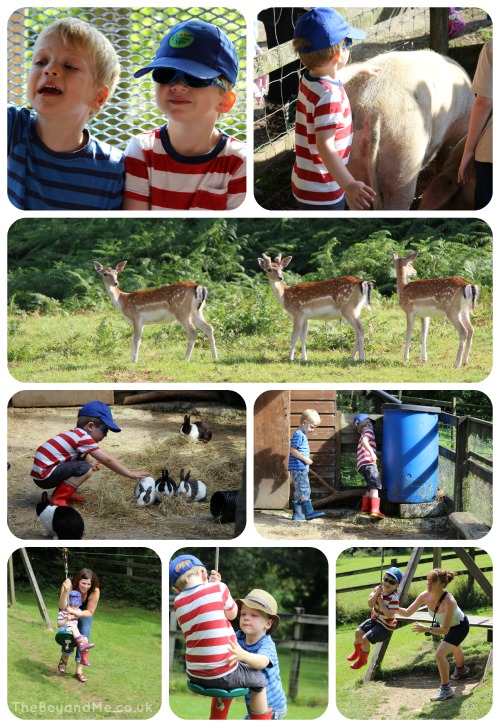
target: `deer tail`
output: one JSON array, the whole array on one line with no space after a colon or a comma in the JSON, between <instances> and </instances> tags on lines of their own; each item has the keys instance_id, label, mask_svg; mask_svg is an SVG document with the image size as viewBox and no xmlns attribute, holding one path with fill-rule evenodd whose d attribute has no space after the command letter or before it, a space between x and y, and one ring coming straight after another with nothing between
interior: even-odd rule
<instances>
[{"instance_id":1,"label":"deer tail","mask_svg":"<svg viewBox=\"0 0 500 727\"><path fill-rule=\"evenodd\" d=\"M464 296L471 301L471 308L475 308L474 307L479 295L479 286L472 284L467 284L464 289Z\"/></svg>"},{"instance_id":2,"label":"deer tail","mask_svg":"<svg viewBox=\"0 0 500 727\"><path fill-rule=\"evenodd\" d=\"M204 304L207 298L208 292L207 288L205 286L197 285L195 291L195 296L197 303L197 309L199 310Z\"/></svg>"},{"instance_id":3,"label":"deer tail","mask_svg":"<svg viewBox=\"0 0 500 727\"><path fill-rule=\"evenodd\" d=\"M369 307L371 303L371 296L374 285L372 282L366 281L362 281L360 285L361 285L361 291L363 296L366 297L367 305Z\"/></svg>"}]
</instances>

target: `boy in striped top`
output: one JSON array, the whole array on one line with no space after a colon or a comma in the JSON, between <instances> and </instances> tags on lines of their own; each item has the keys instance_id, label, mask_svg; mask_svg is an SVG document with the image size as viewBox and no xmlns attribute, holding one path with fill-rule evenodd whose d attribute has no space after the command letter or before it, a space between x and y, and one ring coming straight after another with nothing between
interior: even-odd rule
<instances>
[{"instance_id":1,"label":"boy in striped top","mask_svg":"<svg viewBox=\"0 0 500 727\"><path fill-rule=\"evenodd\" d=\"M312 8L299 18L295 27L293 46L306 70L301 78L296 108L296 125L295 129L296 157L292 175L292 190L299 210L343 210L347 206L351 209L367 209L377 194L364 182L355 180L346 168L349 158L353 132L350 104L343 85L356 73L362 72L374 75L380 70L368 64L357 64L352 70L345 67L349 59L349 50L354 40L364 38L367 33L349 25L339 13L327 7Z\"/></svg>"},{"instance_id":2,"label":"boy in striped top","mask_svg":"<svg viewBox=\"0 0 500 727\"><path fill-rule=\"evenodd\" d=\"M386 517L380 511L380 503L379 492L382 488L382 484L377 465L377 461L376 442L372 422L367 414L357 414L354 418L354 424L360 435L357 447L357 470L362 474L365 479L367 487L366 491L362 499L361 508L361 512L369 513L372 518L379 519Z\"/></svg>"},{"instance_id":3,"label":"boy in striped top","mask_svg":"<svg viewBox=\"0 0 500 727\"><path fill-rule=\"evenodd\" d=\"M266 681L261 671L236 660L232 654L231 645L236 643L236 635L230 623L237 616L238 608L227 586L222 581L219 573L212 571L209 578L204 564L193 555L183 554L172 560L169 566L169 582L174 591L178 594L174 600L174 611L185 639L186 649L185 657L187 674L191 682L207 688L217 688L228 690L240 687L249 687L250 719L272 719L272 713L267 704ZM231 700L223 700L224 706L223 710L213 701L210 719L226 719Z\"/></svg>"},{"instance_id":4,"label":"boy in striped top","mask_svg":"<svg viewBox=\"0 0 500 727\"><path fill-rule=\"evenodd\" d=\"M113 47L103 34L89 24L76 18L64 18L49 25L37 36L27 82L27 98L32 110L12 105L8 107L8 196L14 206L22 210L116 210L121 208L124 177L124 156L122 152L92 136L87 125L101 110L114 91L119 78L120 68L117 55Z\"/></svg>"},{"instance_id":5,"label":"boy in striped top","mask_svg":"<svg viewBox=\"0 0 500 727\"><path fill-rule=\"evenodd\" d=\"M63 505L84 502L85 498L75 494L76 490L98 470L101 464L119 475L135 480L149 475L146 471L131 471L118 460L99 448L99 442L107 436L108 431L118 432L122 431L113 420L111 410L103 401L90 401L79 410L75 428L52 437L38 448L35 454L30 475L37 486L45 490L55 488L50 501L50 505ZM95 461L92 465L86 458L90 453Z\"/></svg>"},{"instance_id":6,"label":"boy in striped top","mask_svg":"<svg viewBox=\"0 0 500 727\"><path fill-rule=\"evenodd\" d=\"M390 567L385 573L382 583L373 589L368 599L368 604L371 609L370 618L363 622L357 629L355 633L354 650L346 659L351 662L350 668L359 669L367 664L371 644L383 642L390 638L397 625L396 616L399 606L399 598L396 592L398 587L402 580L403 575L400 569L396 567Z\"/></svg>"},{"instance_id":7,"label":"boy in striped top","mask_svg":"<svg viewBox=\"0 0 500 727\"><path fill-rule=\"evenodd\" d=\"M176 24L163 39L154 60L134 74L136 78L152 71L158 109L168 118L167 123L159 128L139 134L129 142L126 152L125 210L181 210L196 209L220 211L234 209L242 203L246 190L246 148L241 142L219 131L215 125L220 114L230 111L236 99L233 89L238 76L238 58L233 43L217 26L200 20L191 20Z\"/></svg>"}]
</instances>

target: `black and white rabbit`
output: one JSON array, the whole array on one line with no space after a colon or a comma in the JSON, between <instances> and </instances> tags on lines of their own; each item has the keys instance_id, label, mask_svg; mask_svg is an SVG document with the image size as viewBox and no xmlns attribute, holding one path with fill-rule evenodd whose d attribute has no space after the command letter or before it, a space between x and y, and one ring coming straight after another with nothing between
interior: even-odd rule
<instances>
[{"instance_id":1,"label":"black and white rabbit","mask_svg":"<svg viewBox=\"0 0 500 727\"><path fill-rule=\"evenodd\" d=\"M136 483L134 490L134 495L138 506L144 507L153 505L156 501L157 497L154 478L150 477L143 477Z\"/></svg>"},{"instance_id":2,"label":"black and white rabbit","mask_svg":"<svg viewBox=\"0 0 500 727\"><path fill-rule=\"evenodd\" d=\"M206 484L202 482L202 481L191 476L190 469L184 477L184 469L181 469L180 474L180 480L177 489L177 495L184 495L186 498L195 502L201 502L205 500L207 491Z\"/></svg>"},{"instance_id":3,"label":"black and white rabbit","mask_svg":"<svg viewBox=\"0 0 500 727\"><path fill-rule=\"evenodd\" d=\"M184 422L180 428L179 433L200 441L209 442L212 438L212 432L210 427L202 421L197 421L191 424L190 419L190 415L184 415Z\"/></svg>"},{"instance_id":4,"label":"black and white rabbit","mask_svg":"<svg viewBox=\"0 0 500 727\"><path fill-rule=\"evenodd\" d=\"M163 497L172 497L176 495L177 491L177 485L175 481L169 474L168 468L161 471L161 477L155 481L155 487L157 498L160 499Z\"/></svg>"},{"instance_id":5,"label":"black and white rabbit","mask_svg":"<svg viewBox=\"0 0 500 727\"><path fill-rule=\"evenodd\" d=\"M52 535L54 540L58 539L65 540L78 540L82 539L84 531L84 522L82 516L76 510L69 506L55 505L50 505L50 500L48 494L44 491L40 502L36 506L36 513L48 536Z\"/></svg>"}]
</instances>

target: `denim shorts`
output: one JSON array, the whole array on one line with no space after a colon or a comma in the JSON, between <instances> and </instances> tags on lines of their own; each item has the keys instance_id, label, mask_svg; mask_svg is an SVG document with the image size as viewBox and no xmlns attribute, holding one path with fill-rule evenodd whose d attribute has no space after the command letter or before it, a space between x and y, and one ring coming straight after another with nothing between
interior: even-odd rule
<instances>
[{"instance_id":1,"label":"denim shorts","mask_svg":"<svg viewBox=\"0 0 500 727\"><path fill-rule=\"evenodd\" d=\"M45 489L51 489L58 486L64 481L71 477L79 477L84 475L91 469L92 465L85 460L71 460L73 461L63 462L56 466L52 473L44 479L33 479L34 483L40 488Z\"/></svg>"},{"instance_id":2,"label":"denim shorts","mask_svg":"<svg viewBox=\"0 0 500 727\"><path fill-rule=\"evenodd\" d=\"M375 489L382 490L382 484L380 476L377 465L372 464L370 465L362 465L359 469L360 474L365 478L366 484L368 489Z\"/></svg>"},{"instance_id":3,"label":"denim shorts","mask_svg":"<svg viewBox=\"0 0 500 727\"><path fill-rule=\"evenodd\" d=\"M369 642L372 644L383 642L390 638L392 631L384 627L381 622L373 619L368 619L361 624L358 628L364 632Z\"/></svg>"},{"instance_id":4,"label":"denim shorts","mask_svg":"<svg viewBox=\"0 0 500 727\"><path fill-rule=\"evenodd\" d=\"M241 687L247 687L253 692L260 692L265 688L266 684L265 676L262 671L250 668L247 664L239 662L236 669L223 677L208 679L201 679L188 674L190 681L203 687L212 688L219 688L228 690Z\"/></svg>"}]
</instances>

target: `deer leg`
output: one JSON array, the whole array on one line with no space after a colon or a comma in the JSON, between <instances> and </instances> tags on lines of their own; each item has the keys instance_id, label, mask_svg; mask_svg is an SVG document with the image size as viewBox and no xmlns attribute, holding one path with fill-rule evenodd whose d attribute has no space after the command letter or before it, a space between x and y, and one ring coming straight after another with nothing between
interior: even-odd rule
<instances>
[{"instance_id":1,"label":"deer leg","mask_svg":"<svg viewBox=\"0 0 500 727\"><path fill-rule=\"evenodd\" d=\"M294 357L294 353L297 341L300 335L302 329L303 319L302 317L295 317L293 320L293 328L290 347L289 358L290 361L293 361Z\"/></svg>"},{"instance_id":2,"label":"deer leg","mask_svg":"<svg viewBox=\"0 0 500 727\"><path fill-rule=\"evenodd\" d=\"M466 340L468 345L466 349L467 358L472 340L472 333L470 333L468 328L461 319L460 314L448 316L448 318L458 333L460 338L459 346L455 363L454 368L460 367L462 360L462 356ZM464 364L467 362L464 356ZM468 340L470 334L470 345ZM472 328L471 324L468 325Z\"/></svg>"},{"instance_id":3,"label":"deer leg","mask_svg":"<svg viewBox=\"0 0 500 727\"><path fill-rule=\"evenodd\" d=\"M177 318L177 320L187 333L188 337L188 344L186 353L185 357L185 361L189 361L196 341L197 336L197 332L190 318L183 319Z\"/></svg>"},{"instance_id":4,"label":"deer leg","mask_svg":"<svg viewBox=\"0 0 500 727\"><path fill-rule=\"evenodd\" d=\"M410 312L406 314L407 319L406 340L406 344L404 358L405 361L409 359L410 345L411 341L411 337L413 329L414 319L414 314Z\"/></svg>"},{"instance_id":5,"label":"deer leg","mask_svg":"<svg viewBox=\"0 0 500 727\"><path fill-rule=\"evenodd\" d=\"M193 314L193 320L194 324L198 326L207 336L209 340L213 359L216 360L217 358L217 352L213 332L213 327L209 324L205 320L200 312Z\"/></svg>"},{"instance_id":6,"label":"deer leg","mask_svg":"<svg viewBox=\"0 0 500 727\"><path fill-rule=\"evenodd\" d=\"M355 333L355 343L349 360L355 360L356 351L358 352L360 361L364 361L365 357L364 348L364 328L359 318L354 313L344 312L343 310L343 317L351 326Z\"/></svg>"},{"instance_id":7,"label":"deer leg","mask_svg":"<svg viewBox=\"0 0 500 727\"><path fill-rule=\"evenodd\" d=\"M306 339L307 335L309 322L308 319L305 319L302 325L300 334L302 353L302 361L307 361L306 343Z\"/></svg>"},{"instance_id":8,"label":"deer leg","mask_svg":"<svg viewBox=\"0 0 500 727\"><path fill-rule=\"evenodd\" d=\"M133 323L134 331L132 342L132 348L131 359L132 363L136 363L138 361L138 357L139 349L141 342L143 325L140 321L136 321Z\"/></svg>"},{"instance_id":9,"label":"deer leg","mask_svg":"<svg viewBox=\"0 0 500 727\"><path fill-rule=\"evenodd\" d=\"M467 331L467 335L465 349L462 364L467 366L474 333L474 329L467 315L464 315L462 321Z\"/></svg>"},{"instance_id":10,"label":"deer leg","mask_svg":"<svg viewBox=\"0 0 500 727\"><path fill-rule=\"evenodd\" d=\"M424 317L422 320L421 338L422 346L422 361L426 363L427 359L426 342L430 321L430 317Z\"/></svg>"}]
</instances>

